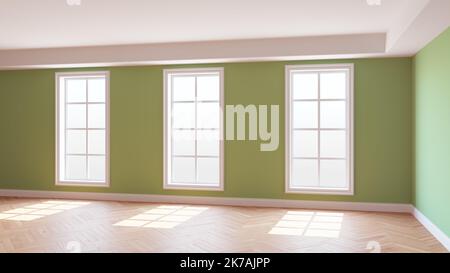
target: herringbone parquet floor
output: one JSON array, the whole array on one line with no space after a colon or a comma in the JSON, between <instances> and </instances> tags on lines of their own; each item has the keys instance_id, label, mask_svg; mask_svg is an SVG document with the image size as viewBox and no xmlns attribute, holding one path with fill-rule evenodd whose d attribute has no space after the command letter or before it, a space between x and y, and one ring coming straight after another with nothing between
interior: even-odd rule
<instances>
[{"instance_id":1,"label":"herringbone parquet floor","mask_svg":"<svg viewBox=\"0 0 450 273\"><path fill-rule=\"evenodd\" d=\"M0 252L243 252L446 252L445 248L412 216L407 214L283 209L157 204L139 203L53 200L0 198Z\"/></svg>"}]
</instances>

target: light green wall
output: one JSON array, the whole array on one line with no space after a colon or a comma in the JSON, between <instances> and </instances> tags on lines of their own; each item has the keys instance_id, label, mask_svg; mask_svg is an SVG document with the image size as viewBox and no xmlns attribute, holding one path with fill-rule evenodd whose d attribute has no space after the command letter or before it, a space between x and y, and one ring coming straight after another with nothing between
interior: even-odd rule
<instances>
[{"instance_id":1,"label":"light green wall","mask_svg":"<svg viewBox=\"0 0 450 273\"><path fill-rule=\"evenodd\" d=\"M415 92L414 96L415 124L414 132L415 136L415 168L414 201L417 208L439 227L450 236L450 29L448 29L420 52L414 59Z\"/></svg>"},{"instance_id":2,"label":"light green wall","mask_svg":"<svg viewBox=\"0 0 450 273\"><path fill-rule=\"evenodd\" d=\"M0 188L38 190L79 191L98 191L124 193L166 194L316 200L334 200L368 202L411 203L411 155L412 151L411 122L412 93L411 89L412 63L410 58L392 58L310 62L268 62L221 64L211 65L225 67L225 104L280 104L281 132L279 150L272 152L259 152L259 141L236 142L230 141L225 142L225 192L173 191L163 189L163 81L162 66L105 68L111 71L111 188L96 188L64 187L54 185L55 136L54 73L61 70L0 71ZM284 68L285 64L334 63L355 63L355 196L325 196L284 194Z\"/></svg>"}]
</instances>

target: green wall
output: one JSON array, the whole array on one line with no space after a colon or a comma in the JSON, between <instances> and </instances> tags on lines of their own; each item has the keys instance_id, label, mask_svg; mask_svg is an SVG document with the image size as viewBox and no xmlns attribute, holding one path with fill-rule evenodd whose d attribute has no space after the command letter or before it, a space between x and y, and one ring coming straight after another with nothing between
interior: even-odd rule
<instances>
[{"instance_id":1,"label":"green wall","mask_svg":"<svg viewBox=\"0 0 450 273\"><path fill-rule=\"evenodd\" d=\"M225 146L225 192L183 191L163 190L163 78L162 69L170 66L123 67L101 68L111 71L111 188L88 188L55 186L55 155L55 93L54 72L59 71L70 71L66 69L51 70L9 71L0 71L0 188L13 189L67 191L90 191L101 192L163 194L315 200L334 200L368 202L411 203L412 149L412 108L412 62L410 58L352 60L309 62L269 62L218 64L210 65L225 67L225 104L280 104L281 132L279 150L272 152L259 152L259 141L226 141ZM334 63L355 63L355 196L328 196L284 194L284 68L285 64Z\"/></svg>"},{"instance_id":2,"label":"green wall","mask_svg":"<svg viewBox=\"0 0 450 273\"><path fill-rule=\"evenodd\" d=\"M415 179L414 188L414 202L417 208L450 237L450 108L450 29L448 29L420 52L414 59L415 98L414 103L415 120L414 133L415 139L414 143L415 161L414 175Z\"/></svg>"}]
</instances>

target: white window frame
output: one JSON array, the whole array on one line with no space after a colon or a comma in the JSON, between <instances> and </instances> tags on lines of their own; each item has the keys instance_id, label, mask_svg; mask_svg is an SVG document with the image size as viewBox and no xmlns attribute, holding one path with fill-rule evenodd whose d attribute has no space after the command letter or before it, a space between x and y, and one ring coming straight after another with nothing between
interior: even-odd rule
<instances>
[{"instance_id":1,"label":"white window frame","mask_svg":"<svg viewBox=\"0 0 450 273\"><path fill-rule=\"evenodd\" d=\"M285 116L285 127L286 125L285 134L285 193L304 194L333 195L354 195L354 64L327 64L325 65L287 65L285 68ZM292 153L291 149L292 145L291 139L292 129L292 111L291 106L293 102L292 97L292 73L296 71L315 72L323 72L343 69L348 70L347 78L348 84L346 103L347 115L346 113L347 139L347 168L349 183L348 189L341 190L340 189L313 187L291 187L290 182L291 175ZM317 100L320 101L320 92ZM320 128L318 128L319 136L320 134ZM320 116L320 109L318 113Z\"/></svg>"},{"instance_id":2,"label":"white window frame","mask_svg":"<svg viewBox=\"0 0 450 273\"><path fill-rule=\"evenodd\" d=\"M175 69L163 69L164 85L164 178L163 189L174 190L193 190L216 191L224 191L224 118L223 114L224 104L224 69L220 67L216 68L197 68ZM220 85L219 104L221 109L220 114L220 120L219 129L220 139L219 156L220 170L219 185L195 184L175 184L169 183L171 169L170 165L171 153L170 149L171 141L171 108L171 90L169 90L169 78L172 74L185 75L194 75L210 74L212 73L219 74L220 80Z\"/></svg>"},{"instance_id":3,"label":"white window frame","mask_svg":"<svg viewBox=\"0 0 450 273\"><path fill-rule=\"evenodd\" d=\"M55 181L55 185L60 186L95 187L110 187L110 71L90 71L88 72L59 72L55 73L55 82L56 88L55 101L56 109L55 107L56 125L56 143ZM105 105L106 114L105 129L106 144L105 151L106 162L105 171L105 181L103 182L88 180L60 180L60 160L59 162L60 155L60 114L60 82L61 78L85 78L96 77L101 76L105 77L106 84Z\"/></svg>"}]
</instances>

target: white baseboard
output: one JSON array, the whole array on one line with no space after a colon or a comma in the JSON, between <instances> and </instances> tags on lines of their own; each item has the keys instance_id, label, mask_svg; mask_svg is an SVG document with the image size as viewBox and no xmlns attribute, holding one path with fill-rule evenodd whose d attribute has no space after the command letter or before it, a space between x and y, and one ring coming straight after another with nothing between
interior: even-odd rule
<instances>
[{"instance_id":1,"label":"white baseboard","mask_svg":"<svg viewBox=\"0 0 450 273\"><path fill-rule=\"evenodd\" d=\"M443 246L449 251L450 251L450 238L439 228L429 219L421 212L416 208L414 208L413 213L414 217L435 237L438 241L440 241Z\"/></svg>"},{"instance_id":2,"label":"white baseboard","mask_svg":"<svg viewBox=\"0 0 450 273\"><path fill-rule=\"evenodd\" d=\"M211 197L189 196L165 195L137 194L109 193L77 192L47 191L15 190L7 189L0 189L0 196L9 197L42 198L67 199L110 201L140 202L161 203L178 203L187 204L210 205L242 206L255 207L267 207L286 208L309 209L336 210L361 211L382 212L412 213L413 207L409 204L372 203L358 202L313 201L276 199L237 198L225 197Z\"/></svg>"}]
</instances>

